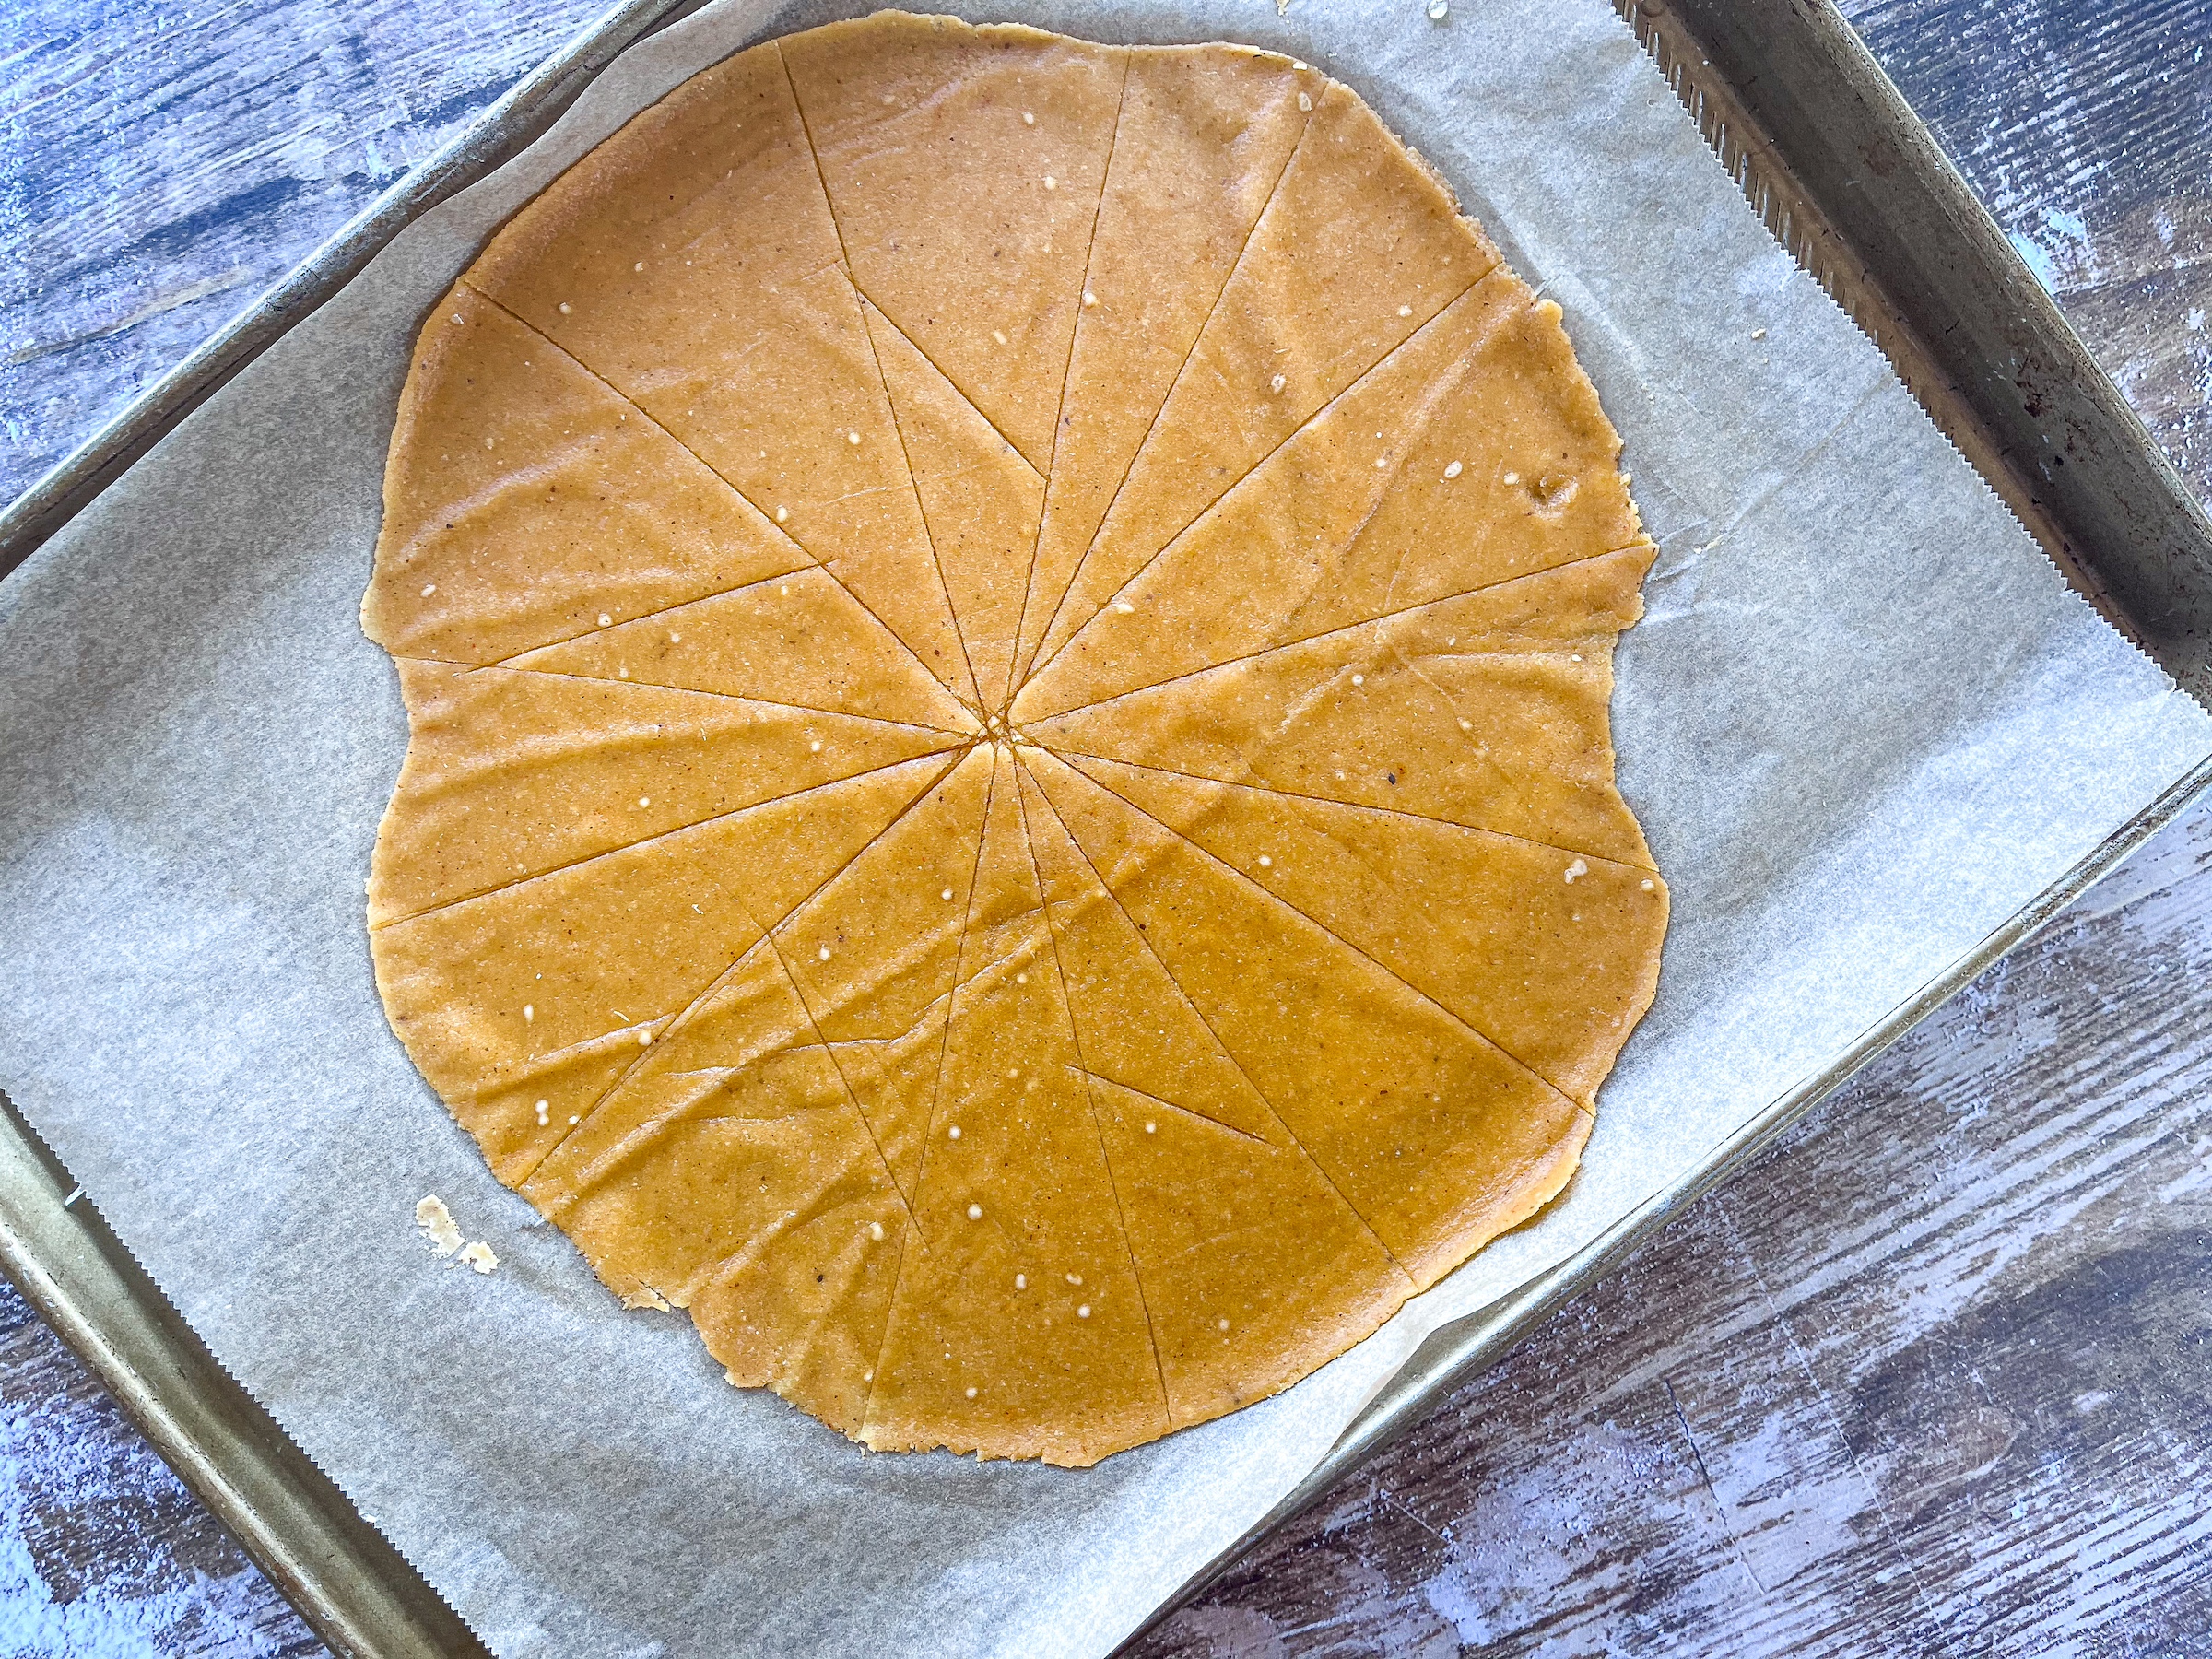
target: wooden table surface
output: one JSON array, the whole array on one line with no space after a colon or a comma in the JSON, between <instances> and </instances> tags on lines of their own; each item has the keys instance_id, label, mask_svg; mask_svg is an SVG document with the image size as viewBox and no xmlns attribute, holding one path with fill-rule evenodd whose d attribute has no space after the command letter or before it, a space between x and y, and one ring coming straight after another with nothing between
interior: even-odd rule
<instances>
[{"instance_id":1,"label":"wooden table surface","mask_svg":"<svg viewBox=\"0 0 2212 1659\"><path fill-rule=\"evenodd\" d=\"M2194 814L1978 982L1765 1156L1150 1637L1149 1659L1253 1659L1287 1653L2212 1654L2212 813ZM599 8L598 0L10 0L0 25L0 499L15 493ZM2191 480L2212 499L2212 0L1851 0L1844 7ZM0 1284L0 1656L307 1654L317 1641L13 1292Z\"/></svg>"}]
</instances>

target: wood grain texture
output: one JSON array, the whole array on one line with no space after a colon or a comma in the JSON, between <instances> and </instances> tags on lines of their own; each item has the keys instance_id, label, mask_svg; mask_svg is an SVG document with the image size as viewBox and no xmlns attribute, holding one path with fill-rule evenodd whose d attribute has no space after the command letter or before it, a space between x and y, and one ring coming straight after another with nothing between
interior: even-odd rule
<instances>
[{"instance_id":1,"label":"wood grain texture","mask_svg":"<svg viewBox=\"0 0 2212 1659\"><path fill-rule=\"evenodd\" d=\"M2212 0L1853 0L1841 7L1922 115L2199 495L2212 500Z\"/></svg>"},{"instance_id":2,"label":"wood grain texture","mask_svg":"<svg viewBox=\"0 0 2212 1659\"><path fill-rule=\"evenodd\" d=\"M606 7L600 0L293 0L185 4L157 0L19 0L0 8L0 499L11 498L233 314L243 309L408 169L428 157L533 65Z\"/></svg>"},{"instance_id":3,"label":"wood grain texture","mask_svg":"<svg viewBox=\"0 0 2212 1659\"><path fill-rule=\"evenodd\" d=\"M0 1652L13 1659L148 1654L265 1655L272 1659L300 1659L325 1651L214 1518L195 1500L125 1418L80 1361L47 1329L12 1287L0 1281Z\"/></svg>"},{"instance_id":4,"label":"wood grain texture","mask_svg":"<svg viewBox=\"0 0 2212 1659\"><path fill-rule=\"evenodd\" d=\"M1965 994L1765 1156L1144 1643L1153 1659L1322 1653L2035 1653L2170 1655L2212 1653L2212 813L2185 821ZM182 6L118 0L17 0L0 31L0 495L15 492L595 10L590 0L360 0ZM2212 0L1853 0L1845 7L2185 472L2212 495ZM313 1641L10 1292L0 1296L0 1655L310 1653Z\"/></svg>"}]
</instances>

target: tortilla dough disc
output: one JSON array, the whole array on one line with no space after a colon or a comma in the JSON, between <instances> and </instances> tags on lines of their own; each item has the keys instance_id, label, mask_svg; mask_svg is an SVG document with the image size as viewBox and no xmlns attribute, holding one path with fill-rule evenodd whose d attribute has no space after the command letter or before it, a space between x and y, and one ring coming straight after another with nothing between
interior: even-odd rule
<instances>
[{"instance_id":1,"label":"tortilla dough disc","mask_svg":"<svg viewBox=\"0 0 2212 1659\"><path fill-rule=\"evenodd\" d=\"M369 911L376 975L394 1031L498 1173L571 1237L606 1285L633 1303L686 1308L735 1384L771 1388L870 1448L952 1450L1081 1465L1289 1386L1560 1191L1590 1130L1594 1092L1653 994L1667 897L1613 777L1610 657L1653 556L1616 466L1620 448L1560 324L1356 95L1308 67L1246 47L1126 48L890 13L759 45L692 78L594 150L506 226L424 325L400 408L365 627L396 659L413 737L375 852Z\"/></svg>"}]
</instances>

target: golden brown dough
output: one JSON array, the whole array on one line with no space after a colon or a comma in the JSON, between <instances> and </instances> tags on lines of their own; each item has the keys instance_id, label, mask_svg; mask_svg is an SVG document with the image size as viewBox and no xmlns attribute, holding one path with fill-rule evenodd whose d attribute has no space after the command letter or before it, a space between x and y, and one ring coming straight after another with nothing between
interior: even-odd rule
<instances>
[{"instance_id":1,"label":"golden brown dough","mask_svg":"<svg viewBox=\"0 0 2212 1659\"><path fill-rule=\"evenodd\" d=\"M1616 465L1620 450L1561 324L1357 97L1315 71L1245 47L1108 48L1020 29L884 13L739 53L641 114L516 215L426 323L400 408L364 625L395 657L413 735L371 866L369 936L393 1029L485 1154L633 1305L685 1309L735 1384L771 1388L864 1444L1085 1464L1287 1388L1559 1191L1589 1135L1598 1087L1653 994L1667 896L1612 773L1610 658L1653 557Z\"/></svg>"}]
</instances>

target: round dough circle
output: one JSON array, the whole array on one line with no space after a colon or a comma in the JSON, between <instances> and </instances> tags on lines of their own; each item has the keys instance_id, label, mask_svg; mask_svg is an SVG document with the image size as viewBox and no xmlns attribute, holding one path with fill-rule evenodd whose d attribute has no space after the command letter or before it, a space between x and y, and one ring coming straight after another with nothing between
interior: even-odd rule
<instances>
[{"instance_id":1,"label":"round dough circle","mask_svg":"<svg viewBox=\"0 0 2212 1659\"><path fill-rule=\"evenodd\" d=\"M1616 467L1619 447L1559 322L1357 96L1307 66L1245 47L1124 48L891 13L762 44L691 78L595 148L509 222L425 324L400 408L365 626L396 659L412 738L372 864L370 940L394 1030L485 1155L632 1304L686 1308L734 1383L771 1388L871 1448L957 1450L1080 1465L1288 1387L1560 1190L1590 1130L1595 1089L1653 994L1666 893L1612 775L1611 653L1653 556Z\"/></svg>"}]
</instances>

